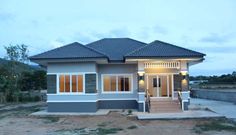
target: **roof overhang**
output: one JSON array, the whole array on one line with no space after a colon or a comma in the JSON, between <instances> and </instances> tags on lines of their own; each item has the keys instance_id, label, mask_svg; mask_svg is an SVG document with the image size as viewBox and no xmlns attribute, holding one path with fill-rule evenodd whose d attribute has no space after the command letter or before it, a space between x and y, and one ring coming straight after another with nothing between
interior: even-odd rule
<instances>
[{"instance_id":1,"label":"roof overhang","mask_svg":"<svg viewBox=\"0 0 236 135\"><path fill-rule=\"evenodd\" d=\"M129 57L125 59L125 62L146 62L144 61L151 62L162 62L166 61L164 62L169 61L185 61L189 63L189 66L194 65L200 63L205 60L204 57L185 57L187 58L181 57L162 57L164 58L156 57L151 57L147 58L149 57L143 58L145 57L139 58L136 57L134 58Z\"/></svg>"},{"instance_id":2,"label":"roof overhang","mask_svg":"<svg viewBox=\"0 0 236 135\"><path fill-rule=\"evenodd\" d=\"M108 59L106 58L72 58L74 59L70 58L64 58L62 59L58 58L54 59L56 58L52 59L40 59L30 58L31 62L33 62L45 67L49 64L47 63L68 63L73 62L71 63L78 62L95 62L100 64L104 64L108 63Z\"/></svg>"}]
</instances>

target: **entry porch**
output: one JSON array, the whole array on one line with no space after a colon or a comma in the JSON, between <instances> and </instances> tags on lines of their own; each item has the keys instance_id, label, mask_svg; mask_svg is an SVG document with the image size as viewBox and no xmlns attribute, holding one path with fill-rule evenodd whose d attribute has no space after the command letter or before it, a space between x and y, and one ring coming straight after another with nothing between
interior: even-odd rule
<instances>
[{"instance_id":1,"label":"entry porch","mask_svg":"<svg viewBox=\"0 0 236 135\"><path fill-rule=\"evenodd\" d=\"M159 113L180 112L188 110L189 98L189 87L188 66L189 66L187 61L173 60L167 61L150 61L138 62L138 81L139 103L143 103L144 107L144 111L152 113Z\"/></svg>"}]
</instances>

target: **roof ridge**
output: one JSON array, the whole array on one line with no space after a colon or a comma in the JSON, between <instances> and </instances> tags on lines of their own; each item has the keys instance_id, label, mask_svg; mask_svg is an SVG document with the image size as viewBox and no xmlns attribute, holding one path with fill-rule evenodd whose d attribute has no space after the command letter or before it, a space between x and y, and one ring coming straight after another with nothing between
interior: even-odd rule
<instances>
[{"instance_id":1,"label":"roof ridge","mask_svg":"<svg viewBox=\"0 0 236 135\"><path fill-rule=\"evenodd\" d=\"M196 51L189 49L179 46L172 44L162 41L158 40L155 40L152 42L148 44L153 44L155 42L159 42L164 44L167 45L175 47L189 51L196 53L197 53L201 54L205 56L206 54L198 52L199 51Z\"/></svg>"},{"instance_id":2,"label":"roof ridge","mask_svg":"<svg viewBox=\"0 0 236 135\"><path fill-rule=\"evenodd\" d=\"M97 53L105 56L108 57L107 55L102 52L90 47L86 45L82 45L83 47L91 50Z\"/></svg>"},{"instance_id":3,"label":"roof ridge","mask_svg":"<svg viewBox=\"0 0 236 135\"><path fill-rule=\"evenodd\" d=\"M135 53L135 52L140 50L150 45L151 44L147 44L145 45L140 47L130 52L123 56L127 56L133 53Z\"/></svg>"}]
</instances>

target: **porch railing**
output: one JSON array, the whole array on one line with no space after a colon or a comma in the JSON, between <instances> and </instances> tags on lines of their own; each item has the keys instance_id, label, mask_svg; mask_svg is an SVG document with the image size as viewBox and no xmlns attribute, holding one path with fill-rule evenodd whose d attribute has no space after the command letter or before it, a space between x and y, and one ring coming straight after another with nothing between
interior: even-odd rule
<instances>
[{"instance_id":1,"label":"porch railing","mask_svg":"<svg viewBox=\"0 0 236 135\"><path fill-rule=\"evenodd\" d=\"M146 100L147 106L147 110L150 114L150 110L151 104L150 95L147 89L146 94Z\"/></svg>"},{"instance_id":2,"label":"porch railing","mask_svg":"<svg viewBox=\"0 0 236 135\"><path fill-rule=\"evenodd\" d=\"M148 63L144 63L144 68L178 68L179 70L180 66L180 62L146 62Z\"/></svg>"},{"instance_id":3,"label":"porch railing","mask_svg":"<svg viewBox=\"0 0 236 135\"><path fill-rule=\"evenodd\" d=\"M178 91L178 99L180 103L181 107L183 111L188 110L188 106L190 103L190 92L188 91Z\"/></svg>"}]
</instances>

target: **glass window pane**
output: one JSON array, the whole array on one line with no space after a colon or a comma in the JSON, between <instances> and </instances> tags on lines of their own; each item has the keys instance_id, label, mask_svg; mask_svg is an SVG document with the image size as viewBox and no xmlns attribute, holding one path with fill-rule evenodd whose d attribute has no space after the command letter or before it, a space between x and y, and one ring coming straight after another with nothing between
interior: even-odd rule
<instances>
[{"instance_id":1,"label":"glass window pane","mask_svg":"<svg viewBox=\"0 0 236 135\"><path fill-rule=\"evenodd\" d=\"M59 88L60 92L64 92L65 87L64 76L65 75L60 75L59 78Z\"/></svg>"},{"instance_id":2,"label":"glass window pane","mask_svg":"<svg viewBox=\"0 0 236 135\"><path fill-rule=\"evenodd\" d=\"M113 91L116 91L116 76L112 76L110 77L111 81L111 89L109 90Z\"/></svg>"},{"instance_id":3,"label":"glass window pane","mask_svg":"<svg viewBox=\"0 0 236 135\"><path fill-rule=\"evenodd\" d=\"M122 76L118 76L118 91L123 91L124 89L124 78Z\"/></svg>"},{"instance_id":4,"label":"glass window pane","mask_svg":"<svg viewBox=\"0 0 236 135\"><path fill-rule=\"evenodd\" d=\"M76 81L77 83L76 78L77 76L76 75L72 75L72 92L77 92Z\"/></svg>"},{"instance_id":5,"label":"glass window pane","mask_svg":"<svg viewBox=\"0 0 236 135\"><path fill-rule=\"evenodd\" d=\"M103 79L103 87L104 91L116 91L116 76L104 76Z\"/></svg>"},{"instance_id":6,"label":"glass window pane","mask_svg":"<svg viewBox=\"0 0 236 135\"><path fill-rule=\"evenodd\" d=\"M83 75L78 75L78 79L77 83L78 87L78 92L83 92Z\"/></svg>"},{"instance_id":7,"label":"glass window pane","mask_svg":"<svg viewBox=\"0 0 236 135\"><path fill-rule=\"evenodd\" d=\"M104 76L103 79L103 87L104 91L110 91L110 80L109 76Z\"/></svg>"},{"instance_id":8,"label":"glass window pane","mask_svg":"<svg viewBox=\"0 0 236 135\"><path fill-rule=\"evenodd\" d=\"M131 91L131 78L126 76L118 76L118 91Z\"/></svg>"},{"instance_id":9,"label":"glass window pane","mask_svg":"<svg viewBox=\"0 0 236 135\"><path fill-rule=\"evenodd\" d=\"M125 91L129 91L130 89L129 85L130 87L129 78L127 76L125 79L125 83L124 87Z\"/></svg>"},{"instance_id":10,"label":"glass window pane","mask_svg":"<svg viewBox=\"0 0 236 135\"><path fill-rule=\"evenodd\" d=\"M69 75L65 75L65 92L70 92L70 76Z\"/></svg>"}]
</instances>

